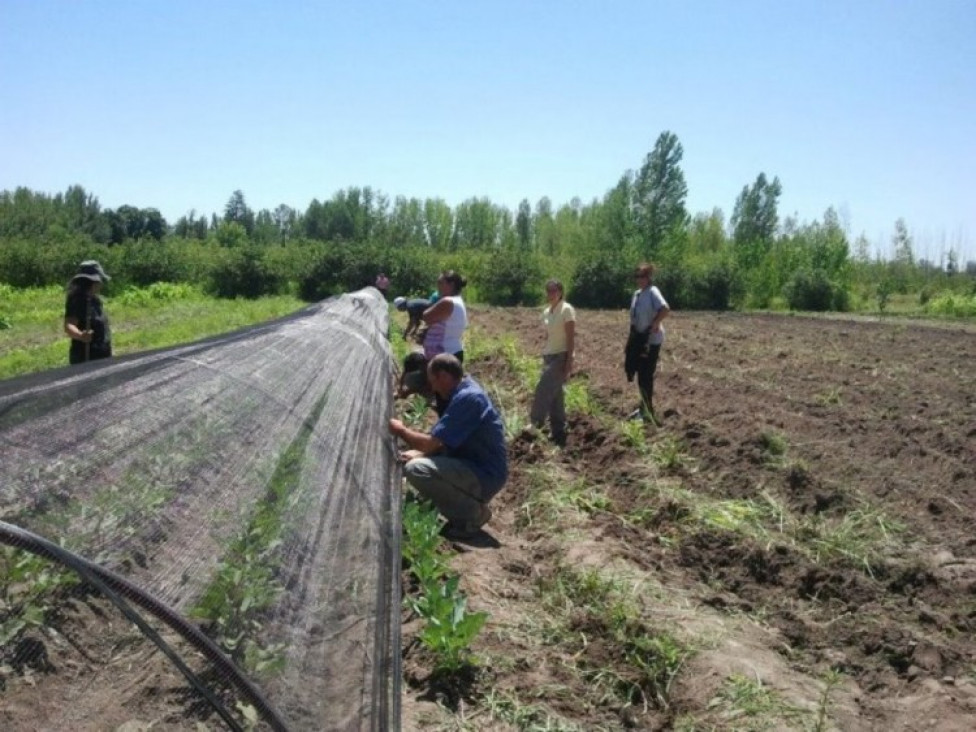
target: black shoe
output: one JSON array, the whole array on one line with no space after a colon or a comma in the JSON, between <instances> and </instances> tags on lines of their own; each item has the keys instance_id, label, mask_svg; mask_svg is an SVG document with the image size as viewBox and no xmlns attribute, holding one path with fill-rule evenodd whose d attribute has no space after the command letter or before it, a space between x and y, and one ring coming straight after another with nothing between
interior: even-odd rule
<instances>
[{"instance_id":1,"label":"black shoe","mask_svg":"<svg viewBox=\"0 0 976 732\"><path fill-rule=\"evenodd\" d=\"M481 533L481 527L491 519L492 515L491 509L486 505L482 505L477 519L462 523L448 522L441 530L441 536L450 540L464 540L473 538Z\"/></svg>"},{"instance_id":2,"label":"black shoe","mask_svg":"<svg viewBox=\"0 0 976 732\"><path fill-rule=\"evenodd\" d=\"M481 528L472 528L459 524L448 523L441 529L440 534L443 538L453 541L459 541L468 540L473 538L481 533Z\"/></svg>"}]
</instances>

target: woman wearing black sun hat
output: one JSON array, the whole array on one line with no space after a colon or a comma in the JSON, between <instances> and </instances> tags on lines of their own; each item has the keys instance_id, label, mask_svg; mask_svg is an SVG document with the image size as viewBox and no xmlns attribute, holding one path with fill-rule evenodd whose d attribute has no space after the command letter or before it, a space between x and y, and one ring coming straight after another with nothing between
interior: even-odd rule
<instances>
[{"instance_id":1,"label":"woman wearing black sun hat","mask_svg":"<svg viewBox=\"0 0 976 732\"><path fill-rule=\"evenodd\" d=\"M112 355L110 325L99 295L105 282L110 279L98 262L94 260L86 260L80 264L78 271L68 284L66 298L64 322L64 332L71 340L69 352L69 363L73 365L93 360L107 358Z\"/></svg>"}]
</instances>

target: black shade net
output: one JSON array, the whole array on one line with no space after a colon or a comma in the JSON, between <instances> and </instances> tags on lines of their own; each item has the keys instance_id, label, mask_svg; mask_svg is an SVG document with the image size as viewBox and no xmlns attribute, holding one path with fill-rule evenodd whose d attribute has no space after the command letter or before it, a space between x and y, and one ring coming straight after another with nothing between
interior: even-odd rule
<instances>
[{"instance_id":1,"label":"black shade net","mask_svg":"<svg viewBox=\"0 0 976 732\"><path fill-rule=\"evenodd\" d=\"M58 628L69 608L101 600L93 570L160 633L229 715L246 727L306 730L397 728L399 712L399 472L386 423L393 405L388 306L376 290L369 288L322 302L282 320L189 345L0 382L0 540L5 543L0 580L0 708L7 694L14 710L20 674L31 667L31 649L55 669ZM55 583L50 596L39 600L22 575L25 549L53 558L30 543L34 536L85 562L78 583ZM68 706L57 695L84 695L81 681L71 690L53 689L40 728L99 728L98 707ZM203 634L233 666L215 663L154 605ZM187 728L200 719L222 726L216 711L186 711ZM0 726L23 724L12 711L6 720L0 710ZM106 623L105 633L116 633L122 614ZM236 673L254 689L252 695L231 677ZM187 706L200 705L203 697L194 691ZM44 686L45 674L37 673L31 682Z\"/></svg>"}]
</instances>

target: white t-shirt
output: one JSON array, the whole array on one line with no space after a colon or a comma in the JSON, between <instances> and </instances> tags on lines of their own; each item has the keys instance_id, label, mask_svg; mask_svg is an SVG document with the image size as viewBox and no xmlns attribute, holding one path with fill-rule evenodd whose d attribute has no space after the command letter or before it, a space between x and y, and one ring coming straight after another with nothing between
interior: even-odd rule
<instances>
[{"instance_id":1,"label":"white t-shirt","mask_svg":"<svg viewBox=\"0 0 976 732\"><path fill-rule=\"evenodd\" d=\"M453 308L450 316L444 321L445 329L443 339L443 352L453 354L463 350L462 336L468 324L465 302L460 295L441 298L453 302Z\"/></svg>"},{"instance_id":2,"label":"white t-shirt","mask_svg":"<svg viewBox=\"0 0 976 732\"><path fill-rule=\"evenodd\" d=\"M658 288L653 285L635 292L632 299L630 314L631 324L638 332L643 333L648 331L654 318L659 310L669 306ZM650 334L650 343L659 345L663 343L665 331L662 324L659 332Z\"/></svg>"}]
</instances>

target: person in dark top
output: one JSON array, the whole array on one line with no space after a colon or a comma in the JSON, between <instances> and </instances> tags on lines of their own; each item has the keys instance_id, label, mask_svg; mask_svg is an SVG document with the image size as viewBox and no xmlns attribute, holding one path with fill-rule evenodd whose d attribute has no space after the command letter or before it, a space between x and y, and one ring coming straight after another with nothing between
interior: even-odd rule
<instances>
[{"instance_id":1,"label":"person in dark top","mask_svg":"<svg viewBox=\"0 0 976 732\"><path fill-rule=\"evenodd\" d=\"M108 318L99 295L105 282L110 279L98 262L94 260L88 260L81 263L78 272L68 284L66 298L64 322L64 332L71 340L69 352L69 363L73 365L99 359L107 358L112 355L111 332Z\"/></svg>"},{"instance_id":2,"label":"person in dark top","mask_svg":"<svg viewBox=\"0 0 976 732\"><path fill-rule=\"evenodd\" d=\"M428 361L422 352L414 351L407 354L404 359L403 366L398 386L397 398L405 398L413 394L419 394L426 398L432 398L433 394L427 381L427 371Z\"/></svg>"},{"instance_id":3,"label":"person in dark top","mask_svg":"<svg viewBox=\"0 0 976 732\"><path fill-rule=\"evenodd\" d=\"M405 312L408 314L408 323L403 334L404 339L408 338L412 335L416 336L422 323L422 318L424 311L430 307L432 303L429 299L421 298L406 298L401 296L394 299L394 304L398 311Z\"/></svg>"},{"instance_id":4,"label":"person in dark top","mask_svg":"<svg viewBox=\"0 0 976 732\"><path fill-rule=\"evenodd\" d=\"M465 377L461 363L452 354L439 354L432 359L428 367L428 379L433 390L447 402L445 410L429 434L408 428L398 418L389 421L390 432L405 442L409 448L400 455L406 480L423 496L431 501L448 521L442 532L448 539L466 539L476 535L492 515L487 504L506 482L508 475L507 453L501 416L479 384L469 377Z\"/></svg>"}]
</instances>

